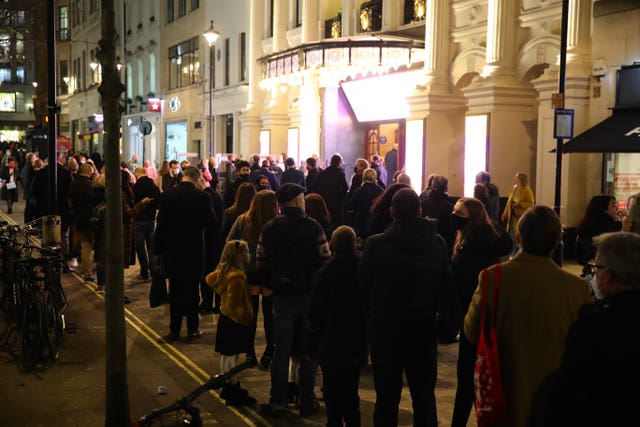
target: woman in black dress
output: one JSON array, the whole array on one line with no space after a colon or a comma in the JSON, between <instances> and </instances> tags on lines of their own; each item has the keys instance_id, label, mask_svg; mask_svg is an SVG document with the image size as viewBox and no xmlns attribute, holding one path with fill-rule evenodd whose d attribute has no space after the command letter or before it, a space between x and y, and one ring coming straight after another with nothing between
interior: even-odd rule
<instances>
[{"instance_id":1,"label":"woman in black dress","mask_svg":"<svg viewBox=\"0 0 640 427\"><path fill-rule=\"evenodd\" d=\"M466 313L478 283L478 276L483 269L499 262L500 258L511 253L512 245L511 237L495 222L491 221L483 204L479 200L470 198L463 198L458 200L454 207L451 217L452 228L456 229L456 239L454 245L452 259L452 272L457 288L462 312ZM475 399L474 384L474 368L476 356L476 346L467 341L464 332L460 332L459 351L457 366L457 375L458 381L451 427L463 427L467 425L468 418Z\"/></svg>"}]
</instances>

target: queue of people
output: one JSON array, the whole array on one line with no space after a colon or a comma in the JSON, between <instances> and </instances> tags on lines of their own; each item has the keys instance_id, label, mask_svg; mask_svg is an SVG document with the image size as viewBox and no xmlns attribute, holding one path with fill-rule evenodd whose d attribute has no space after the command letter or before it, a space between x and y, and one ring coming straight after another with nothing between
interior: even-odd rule
<instances>
[{"instance_id":1,"label":"queue of people","mask_svg":"<svg viewBox=\"0 0 640 427\"><path fill-rule=\"evenodd\" d=\"M186 339L200 339L200 317L217 313L215 351L219 353L223 372L238 364L242 355L270 371L270 399L261 405L261 412L271 417L283 417L292 401L298 405L301 418L317 414L319 405L315 391L316 370L321 367L328 427L362 425L358 392L361 368L371 361L376 395L373 424L381 427L396 426L404 373L411 393L415 426L438 426L435 396L439 334L436 325L442 288L453 282L464 318L459 319L457 385L451 427L466 425L475 401L474 374L483 289L492 294L500 264L500 298L486 305L495 315L509 425L632 425L631 401L638 393L618 394L619 384L635 384L640 374L633 361L640 353L631 328L637 318L640 286L637 256L640 251L640 195L629 201L629 214L621 222L615 199L605 195L594 196L578 226L579 261L591 283L558 267L550 257L563 238L559 217L548 207L536 205L525 174L517 173L504 210L500 213L499 190L484 170L477 175L473 199L449 196L447 177L431 174L426 189L418 195L400 169L390 177L381 172L381 158L359 159L349 186L342 157L335 153L326 169L317 168L317 158L308 158L303 173L292 159L285 159L285 171L273 169L270 160L237 161L228 166L224 192L219 192L208 161L192 166L187 162L169 161L157 171L124 162L121 173L126 267L138 256L141 281L148 282L156 274L168 279L170 314L165 342L177 342L183 337L182 324L186 317ZM64 187L69 251L80 258L79 271L100 290L105 288L104 234L95 224L96 209L104 200L104 175L94 162L81 155L72 162L58 158L59 184ZM25 193L36 216L41 203L41 181L46 171L33 155L28 157L33 171L22 175L9 161L0 173L6 184L20 178L31 183ZM231 406L255 405L256 401L234 377L220 395ZM255 343L260 312L263 320L266 346L258 359ZM594 366L610 366L611 375L593 374ZM608 392L606 400L596 396L603 386Z\"/></svg>"}]
</instances>

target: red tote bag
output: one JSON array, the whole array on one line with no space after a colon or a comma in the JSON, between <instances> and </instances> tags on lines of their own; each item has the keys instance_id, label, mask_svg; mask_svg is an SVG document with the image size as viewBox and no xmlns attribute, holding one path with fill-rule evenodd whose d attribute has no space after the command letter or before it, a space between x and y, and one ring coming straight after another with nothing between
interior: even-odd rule
<instances>
[{"instance_id":1,"label":"red tote bag","mask_svg":"<svg viewBox=\"0 0 640 427\"><path fill-rule=\"evenodd\" d=\"M505 396L502 385L500 365L495 322L501 275L501 264L497 264L495 268L494 301L491 320L487 320L486 311L487 292L488 282L488 269L483 269L484 286L482 292L480 335L477 348L477 355L475 364L474 381L476 399L475 403L478 427L508 427Z\"/></svg>"}]
</instances>

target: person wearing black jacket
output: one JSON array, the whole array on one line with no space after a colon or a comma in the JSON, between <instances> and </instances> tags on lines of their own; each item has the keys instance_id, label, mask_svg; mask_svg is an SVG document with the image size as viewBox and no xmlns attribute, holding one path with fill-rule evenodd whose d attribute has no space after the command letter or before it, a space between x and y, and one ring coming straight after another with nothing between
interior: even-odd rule
<instances>
[{"instance_id":1,"label":"person wearing black jacket","mask_svg":"<svg viewBox=\"0 0 640 427\"><path fill-rule=\"evenodd\" d=\"M349 201L349 208L353 213L353 226L358 237L364 239L368 236L368 226L371 215L371 207L375 199L382 194L384 190L376 183L377 177L375 170L369 168L363 171L362 184L354 192Z\"/></svg>"},{"instance_id":2,"label":"person wearing black jacket","mask_svg":"<svg viewBox=\"0 0 640 427\"><path fill-rule=\"evenodd\" d=\"M452 270L454 281L457 287L462 312L466 313L474 293L478 285L478 276L483 269L499 262L501 257L509 255L512 249L512 241L508 233L496 223L492 223L482 202L476 199L468 198L462 198L456 202L449 221L456 233L456 242L453 249ZM475 399L474 384L474 369L476 357L476 346L470 344L463 332L461 327L457 368L457 386L451 427L465 427Z\"/></svg>"},{"instance_id":3,"label":"person wearing black jacket","mask_svg":"<svg viewBox=\"0 0 640 427\"><path fill-rule=\"evenodd\" d=\"M448 189L448 179L441 175L437 175L432 178L430 191L425 191L420 195L421 201L422 214L430 218L437 219L438 221L437 229L439 234L446 240L450 251L453 247L455 236L455 230L452 229L449 219L453 209L454 201L447 193Z\"/></svg>"},{"instance_id":4,"label":"person wearing black jacket","mask_svg":"<svg viewBox=\"0 0 640 427\"><path fill-rule=\"evenodd\" d=\"M359 426L361 421L358 388L361 369L367 362L364 303L360 295L357 279L357 269L360 255L356 252L356 236L353 229L347 226L341 226L332 233L331 244L334 255L318 272L311 292L309 323L310 336L309 355L320 363L323 376L323 393L327 410L327 426L343 426L343 422L348 426Z\"/></svg>"},{"instance_id":5,"label":"person wearing black jacket","mask_svg":"<svg viewBox=\"0 0 640 427\"><path fill-rule=\"evenodd\" d=\"M348 187L345 176L345 172L342 166L343 160L341 154L335 154L331 157L330 166L319 173L310 191L319 193L324 198L331 215L332 224L335 228L344 223L344 215L345 203Z\"/></svg>"},{"instance_id":6,"label":"person wearing black jacket","mask_svg":"<svg viewBox=\"0 0 640 427\"><path fill-rule=\"evenodd\" d=\"M219 227L214 214L211 198L197 186L200 176L199 169L188 165L183 171L183 178L175 187L162 193L158 210L156 230L154 235L153 250L154 254L164 256L166 274L169 280L170 298L170 334L164 338L169 342L174 342L179 339L183 316L187 316L187 332L190 339L199 339L203 335L199 328L198 306L199 298L199 285L208 256L220 255L221 248L220 239L216 232Z\"/></svg>"},{"instance_id":7,"label":"person wearing black jacket","mask_svg":"<svg viewBox=\"0 0 640 427\"><path fill-rule=\"evenodd\" d=\"M146 282L150 279L150 272L153 272L155 268L154 258L152 249L153 237L155 230L155 218L161 194L160 190L152 179L147 176L147 170L143 167L139 167L135 169L136 182L133 186L134 200L136 204L147 198L153 199L135 216L135 245L140 267L140 279Z\"/></svg>"},{"instance_id":8,"label":"person wearing black jacket","mask_svg":"<svg viewBox=\"0 0 640 427\"><path fill-rule=\"evenodd\" d=\"M325 235L320 225L311 218L304 216L305 201L304 194L305 188L294 183L285 183L275 192L282 213L264 225L256 250L256 268L267 275L267 286L274 291L273 307L275 335L275 351L271 364L271 386L269 403L262 406L262 411L273 416L283 416L287 401L289 362L291 355L301 356L300 367L300 415L304 418L317 412L317 403L313 392L316 366L304 357L304 342L307 334L309 298L313 277L317 270L331 256Z\"/></svg>"},{"instance_id":9,"label":"person wearing black jacket","mask_svg":"<svg viewBox=\"0 0 640 427\"><path fill-rule=\"evenodd\" d=\"M95 239L94 231L90 222L92 216L93 210L97 203L97 198L94 192L93 185L91 178L93 174L93 166L87 162L79 167L78 173L75 179L68 188L68 203L73 214L74 236L80 243L81 258L80 273L84 275L84 279L88 281L93 281L93 256L92 252ZM37 180L44 168L37 172L36 178Z\"/></svg>"},{"instance_id":10,"label":"person wearing black jacket","mask_svg":"<svg viewBox=\"0 0 640 427\"><path fill-rule=\"evenodd\" d=\"M374 414L374 427L396 426L398 422L398 408L401 396L403 370L406 376L412 398L415 426L437 427L435 391L437 363L436 314L439 291L448 283L449 271L448 256L444 242L431 221L421 218L420 199L412 189L401 189L393 197L391 205L392 222L382 234L370 236L366 242L359 268L359 282L367 307L376 398Z\"/></svg>"},{"instance_id":11,"label":"person wearing black jacket","mask_svg":"<svg viewBox=\"0 0 640 427\"><path fill-rule=\"evenodd\" d=\"M248 161L239 161L236 165L236 180L231 183L225 183L225 190L223 198L224 206L228 208L232 206L235 200L235 195L239 186L245 182L249 182L250 171L250 167Z\"/></svg>"}]
</instances>

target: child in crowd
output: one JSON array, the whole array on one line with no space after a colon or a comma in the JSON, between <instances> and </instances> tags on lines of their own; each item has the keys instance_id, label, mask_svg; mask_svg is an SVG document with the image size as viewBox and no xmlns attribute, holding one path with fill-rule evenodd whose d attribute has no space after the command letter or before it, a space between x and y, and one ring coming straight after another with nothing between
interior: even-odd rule
<instances>
[{"instance_id":1,"label":"child in crowd","mask_svg":"<svg viewBox=\"0 0 640 427\"><path fill-rule=\"evenodd\" d=\"M250 263L250 253L247 243L242 240L229 240L223 250L220 261L216 269L206 277L206 282L221 298L220 316L218 320L215 347L215 351L221 354L220 363L222 372L226 372L238 364L240 353L247 353L249 342L250 323L253 316L253 312L248 283L244 268ZM242 389L236 377L232 377L229 382L222 390L220 395L228 406L236 406L255 405L256 399L248 395L247 389Z\"/></svg>"}]
</instances>

